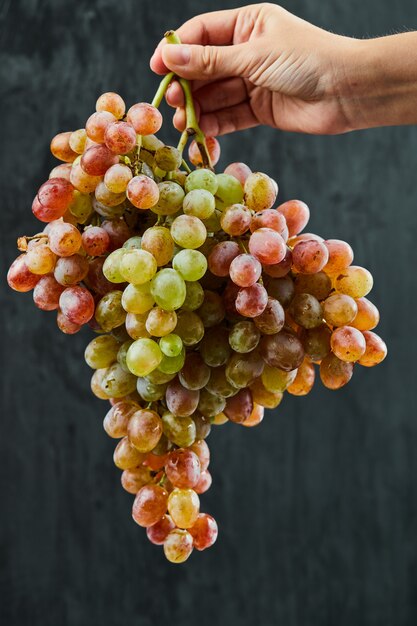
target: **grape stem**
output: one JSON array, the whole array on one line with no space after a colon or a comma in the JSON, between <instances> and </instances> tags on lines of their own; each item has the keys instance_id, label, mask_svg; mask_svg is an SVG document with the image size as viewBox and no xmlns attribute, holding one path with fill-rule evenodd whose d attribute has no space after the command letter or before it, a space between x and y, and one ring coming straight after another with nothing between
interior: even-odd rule
<instances>
[{"instance_id":1,"label":"grape stem","mask_svg":"<svg viewBox=\"0 0 417 626\"><path fill-rule=\"evenodd\" d=\"M174 77L174 73L171 72L165 76L160 83L151 104L158 109L160 105L168 87Z\"/></svg>"},{"instance_id":2,"label":"grape stem","mask_svg":"<svg viewBox=\"0 0 417 626\"><path fill-rule=\"evenodd\" d=\"M207 147L204 133L201 130L198 123L192 93L191 86L188 80L178 77L178 80L184 92L186 120L186 128L181 136L178 148L182 154L182 152L187 142L188 137L193 136L199 149L202 159L203 166L210 169L213 169ZM175 32L173 30L165 32L165 38L168 44L181 44L181 40Z\"/></svg>"},{"instance_id":3,"label":"grape stem","mask_svg":"<svg viewBox=\"0 0 417 626\"><path fill-rule=\"evenodd\" d=\"M22 236L17 239L17 247L19 251L24 252L27 250L28 244L29 241L38 240L42 240L43 238L45 243L48 243L49 238L47 234L45 233L39 233L33 236Z\"/></svg>"}]
</instances>

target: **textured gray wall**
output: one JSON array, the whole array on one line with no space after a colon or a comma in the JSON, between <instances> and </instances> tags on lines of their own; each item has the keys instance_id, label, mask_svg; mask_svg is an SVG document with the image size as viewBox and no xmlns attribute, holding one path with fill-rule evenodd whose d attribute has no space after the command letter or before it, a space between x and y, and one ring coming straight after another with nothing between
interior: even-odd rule
<instances>
[{"instance_id":1,"label":"textured gray wall","mask_svg":"<svg viewBox=\"0 0 417 626\"><path fill-rule=\"evenodd\" d=\"M233 425L215 430L210 438L214 486L202 499L204 509L214 514L220 525L220 538L212 550L195 554L184 567L171 566L130 519L131 497L119 487L119 472L112 464L113 445L100 424L107 405L89 394L89 371L82 358L88 332L67 338L56 329L54 317L34 309L30 295L12 294L3 283L0 289L2 325L0 521L0 623L12 626L156 625L253 626L410 626L417 623L417 467L416 336L417 128L388 128L328 138L285 134L262 128L224 139L222 164L239 159L274 176L281 185L281 198L300 197L312 207L311 229L325 236L345 238L354 245L357 262L370 268L376 279L372 297L382 312L381 332L389 344L389 359L374 370L357 370L349 387L334 393L317 386L307 399L289 397L258 429L246 430ZM2 277L15 254L14 241L18 234L36 232L37 224L30 211L32 196L52 166L47 144L56 131L79 128L93 109L96 96L105 90L119 90L129 103L150 98L158 82L147 67L153 47L163 32L196 13L226 6L219 0L183 0L179 3L141 0L1 0L0 108L2 156L1 235ZM301 16L331 30L361 37L417 27L416 0L295 0L283 4ZM174 139L167 115L166 140Z\"/></svg>"}]
</instances>

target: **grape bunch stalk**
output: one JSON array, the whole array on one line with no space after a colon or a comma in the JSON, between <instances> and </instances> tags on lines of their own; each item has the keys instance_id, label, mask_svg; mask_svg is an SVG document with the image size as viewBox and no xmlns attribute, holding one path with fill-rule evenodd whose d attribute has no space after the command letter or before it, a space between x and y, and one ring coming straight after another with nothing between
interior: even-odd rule
<instances>
[{"instance_id":1,"label":"grape bunch stalk","mask_svg":"<svg viewBox=\"0 0 417 626\"><path fill-rule=\"evenodd\" d=\"M314 385L316 368L325 387L336 390L350 381L355 363L369 368L381 362L387 354L386 344L373 330L379 322L379 310L366 298L374 282L367 269L353 264L353 250L347 242L303 232L311 213L305 202L291 199L275 207L279 188L267 174L253 171L244 163L232 163L220 174L213 170L220 157L220 146L215 137L204 137L198 125L189 84L170 73L163 79L152 103L137 102L127 110L121 96L111 92L102 94L84 128L56 135L51 141L51 153L63 163L54 167L33 201L32 212L45 226L42 232L18 240L19 255L8 271L8 284L18 292L33 291L34 304L43 311L57 311L57 325L63 333L75 334L87 323L96 334L85 349L85 361L94 371L90 384L94 395L112 404L103 421L106 434L119 440L114 453L114 464L122 470L122 487L135 496L132 512L134 521L145 529L150 542L162 546L169 562L183 563L194 549L204 550L215 543L219 529L212 515L200 512L200 496L210 488L212 480L209 469L210 453L206 440L212 427L231 422L252 428L262 421L265 408L274 409L281 403L284 392L297 396L307 395ZM180 137L178 147L165 145L156 135L163 123L159 107L167 87L175 77L181 83L185 95L187 128ZM188 155L192 171L182 155L190 137ZM166 35L169 43L179 42L172 30Z\"/></svg>"}]
</instances>

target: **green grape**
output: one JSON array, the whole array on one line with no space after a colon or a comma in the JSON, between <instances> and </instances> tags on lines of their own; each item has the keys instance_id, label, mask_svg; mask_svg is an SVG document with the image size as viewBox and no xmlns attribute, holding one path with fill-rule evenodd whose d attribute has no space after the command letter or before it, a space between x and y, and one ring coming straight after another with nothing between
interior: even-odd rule
<instances>
[{"instance_id":1,"label":"green grape","mask_svg":"<svg viewBox=\"0 0 417 626\"><path fill-rule=\"evenodd\" d=\"M110 398L121 398L133 392L136 387L136 376L129 372L125 372L118 363L113 363L105 372L101 382L101 388Z\"/></svg>"},{"instance_id":2,"label":"green grape","mask_svg":"<svg viewBox=\"0 0 417 626\"><path fill-rule=\"evenodd\" d=\"M216 175L211 170L204 168L200 168L193 171L187 176L185 184L185 189L187 193L193 190L199 189L203 189L208 191L212 194L216 193L218 186Z\"/></svg>"},{"instance_id":3,"label":"green grape","mask_svg":"<svg viewBox=\"0 0 417 626\"><path fill-rule=\"evenodd\" d=\"M158 344L150 338L142 338L135 341L130 347L127 353L126 363L130 371L138 377L143 377L147 375L159 366L163 356Z\"/></svg>"},{"instance_id":4,"label":"green grape","mask_svg":"<svg viewBox=\"0 0 417 626\"><path fill-rule=\"evenodd\" d=\"M140 314L145 313L151 309L155 303L155 301L151 293L151 283L150 282L140 285L135 285L129 284L122 293L122 304L124 309L129 313Z\"/></svg>"},{"instance_id":5,"label":"green grape","mask_svg":"<svg viewBox=\"0 0 417 626\"><path fill-rule=\"evenodd\" d=\"M85 350L84 357L86 362L91 368L96 369L107 368L116 360L120 344L112 335L100 335L102 336L95 337L87 346Z\"/></svg>"},{"instance_id":6,"label":"green grape","mask_svg":"<svg viewBox=\"0 0 417 626\"><path fill-rule=\"evenodd\" d=\"M212 193L203 189L193 189L186 194L183 203L183 212L187 215L191 215L201 219L202 220L208 219L214 212L215 208L215 199Z\"/></svg>"},{"instance_id":7,"label":"green grape","mask_svg":"<svg viewBox=\"0 0 417 626\"><path fill-rule=\"evenodd\" d=\"M155 402L159 400L164 397L167 386L167 384L157 384L150 382L147 378L143 377L139 377L137 380L137 390L139 394L145 402Z\"/></svg>"},{"instance_id":8,"label":"green grape","mask_svg":"<svg viewBox=\"0 0 417 626\"><path fill-rule=\"evenodd\" d=\"M73 199L71 203L68 208L71 214L77 218L77 222L81 224L85 224L90 216L93 212L93 208L91 196L88 194L84 194L77 190L74 190L73 195Z\"/></svg>"},{"instance_id":9,"label":"green grape","mask_svg":"<svg viewBox=\"0 0 417 626\"><path fill-rule=\"evenodd\" d=\"M220 219L222 214L219 210L215 209L209 218L202 220L206 228L207 232L211 233L215 233L220 232L222 228Z\"/></svg>"},{"instance_id":10,"label":"green grape","mask_svg":"<svg viewBox=\"0 0 417 626\"><path fill-rule=\"evenodd\" d=\"M232 355L227 363L225 372L227 380L234 386L240 388L248 387L252 382L261 375L265 364L260 354L256 351L252 351L251 353L243 355L237 353Z\"/></svg>"},{"instance_id":11,"label":"green grape","mask_svg":"<svg viewBox=\"0 0 417 626\"><path fill-rule=\"evenodd\" d=\"M179 374L179 380L184 387L191 390L199 390L205 387L210 377L211 370L204 362L200 355L196 352L189 352L186 357L186 359L183 367Z\"/></svg>"},{"instance_id":12,"label":"green grape","mask_svg":"<svg viewBox=\"0 0 417 626\"><path fill-rule=\"evenodd\" d=\"M127 313L125 323L126 330L129 336L130 337L135 340L142 338L149 337L149 333L146 329L146 325L147 313L141 314Z\"/></svg>"},{"instance_id":13,"label":"green grape","mask_svg":"<svg viewBox=\"0 0 417 626\"><path fill-rule=\"evenodd\" d=\"M185 346L192 346L197 344L202 338L204 334L204 326L200 317L195 312L185 311L180 311L178 314L177 325L175 329L176 333L181 339Z\"/></svg>"},{"instance_id":14,"label":"green grape","mask_svg":"<svg viewBox=\"0 0 417 626\"><path fill-rule=\"evenodd\" d=\"M244 185L245 199L245 203L248 208L256 212L271 208L276 200L278 189L276 183L270 177L263 173L259 172L253 172L247 178Z\"/></svg>"},{"instance_id":15,"label":"green grape","mask_svg":"<svg viewBox=\"0 0 417 626\"><path fill-rule=\"evenodd\" d=\"M159 345L161 350L163 354L169 357L174 357L178 356L181 352L183 348L183 343L181 337L174 333L170 333L160 339Z\"/></svg>"},{"instance_id":16,"label":"green grape","mask_svg":"<svg viewBox=\"0 0 417 626\"><path fill-rule=\"evenodd\" d=\"M154 226L147 229L143 234L141 244L142 249L145 250L153 255L156 261L158 266L163 266L170 262L174 253L174 242L168 228L161 226Z\"/></svg>"},{"instance_id":17,"label":"green grape","mask_svg":"<svg viewBox=\"0 0 417 626\"><path fill-rule=\"evenodd\" d=\"M155 259L152 254L144 250L133 249L129 250L126 249L119 262L119 271L125 280L132 284L139 285L149 282L153 277L157 270L157 264Z\"/></svg>"},{"instance_id":18,"label":"green grape","mask_svg":"<svg viewBox=\"0 0 417 626\"><path fill-rule=\"evenodd\" d=\"M186 282L186 296L182 306L182 309L190 311L193 311L197 309L203 304L204 298L204 291L202 287L199 282Z\"/></svg>"},{"instance_id":19,"label":"green grape","mask_svg":"<svg viewBox=\"0 0 417 626\"><path fill-rule=\"evenodd\" d=\"M163 385L163 384L167 383L175 377L176 373L164 373L159 368L150 373L145 377L148 381L154 384L159 384Z\"/></svg>"},{"instance_id":20,"label":"green grape","mask_svg":"<svg viewBox=\"0 0 417 626\"><path fill-rule=\"evenodd\" d=\"M224 398L232 397L238 393L239 389L230 383L226 376L225 370L226 370L225 366L222 366L211 369L211 373L209 381L206 384L206 389L212 393L216 395L220 396Z\"/></svg>"},{"instance_id":21,"label":"green grape","mask_svg":"<svg viewBox=\"0 0 417 626\"><path fill-rule=\"evenodd\" d=\"M149 209L158 215L172 215L178 212L182 207L183 200L185 195L184 191L180 185L172 181L165 181L158 183L159 193L159 198L157 203Z\"/></svg>"},{"instance_id":22,"label":"green grape","mask_svg":"<svg viewBox=\"0 0 417 626\"><path fill-rule=\"evenodd\" d=\"M121 345L118 351L117 356L117 361L124 371L129 372L129 369L126 362L127 354L127 352L130 346L133 342L133 339L128 339Z\"/></svg>"},{"instance_id":23,"label":"green grape","mask_svg":"<svg viewBox=\"0 0 417 626\"><path fill-rule=\"evenodd\" d=\"M172 264L173 268L182 276L185 281L191 282L200 280L204 275L207 269L207 260L205 256L197 250L185 249L179 252L174 256Z\"/></svg>"},{"instance_id":24,"label":"green grape","mask_svg":"<svg viewBox=\"0 0 417 626\"><path fill-rule=\"evenodd\" d=\"M143 135L142 138L142 147L146 150L151 152L155 152L160 148L164 147L164 143L154 134L150 134L148 135Z\"/></svg>"},{"instance_id":25,"label":"green grape","mask_svg":"<svg viewBox=\"0 0 417 626\"><path fill-rule=\"evenodd\" d=\"M226 363L231 353L231 350L228 338L229 334L227 329L221 326L217 326L207 330L201 342L199 349L201 355L205 363L211 367L218 367Z\"/></svg>"},{"instance_id":26,"label":"green grape","mask_svg":"<svg viewBox=\"0 0 417 626\"><path fill-rule=\"evenodd\" d=\"M107 279L109 281L113 283L121 283L125 282L125 278L123 276L120 271L120 262L126 251L126 250L122 248L114 251L108 255L104 262L102 270L104 275Z\"/></svg>"},{"instance_id":27,"label":"green grape","mask_svg":"<svg viewBox=\"0 0 417 626\"><path fill-rule=\"evenodd\" d=\"M218 186L215 196L216 202L216 208L222 211L228 206L236 203L241 204L243 201L243 188L238 179L233 176L224 173L216 175Z\"/></svg>"},{"instance_id":28,"label":"green grape","mask_svg":"<svg viewBox=\"0 0 417 626\"><path fill-rule=\"evenodd\" d=\"M176 445L180 447L188 447L192 445L196 438L196 427L192 417L178 417L167 411L162 415L163 431L166 437Z\"/></svg>"},{"instance_id":29,"label":"green grape","mask_svg":"<svg viewBox=\"0 0 417 626\"><path fill-rule=\"evenodd\" d=\"M165 374L175 374L181 370L184 364L185 360L185 349L183 348L181 352L177 356L171 357L162 354L162 359L159 365L159 370Z\"/></svg>"},{"instance_id":30,"label":"green grape","mask_svg":"<svg viewBox=\"0 0 417 626\"><path fill-rule=\"evenodd\" d=\"M229 344L234 351L240 353L248 353L255 349L260 340L261 334L260 330L255 325L252 321L242 321L236 323L231 329L229 335Z\"/></svg>"},{"instance_id":31,"label":"green grape","mask_svg":"<svg viewBox=\"0 0 417 626\"><path fill-rule=\"evenodd\" d=\"M262 382L265 388L272 393L282 393L292 384L297 374L297 369L290 371L284 371L278 368L270 366L266 364L261 376Z\"/></svg>"},{"instance_id":32,"label":"green grape","mask_svg":"<svg viewBox=\"0 0 417 626\"><path fill-rule=\"evenodd\" d=\"M205 389L200 390L200 397L197 409L204 417L211 418L222 412L225 407L226 403L225 399L222 397L214 394Z\"/></svg>"},{"instance_id":33,"label":"green grape","mask_svg":"<svg viewBox=\"0 0 417 626\"><path fill-rule=\"evenodd\" d=\"M176 244L184 248L197 249L205 242L207 235L207 231L203 222L197 217L190 215L180 215L172 221L171 230L171 234Z\"/></svg>"},{"instance_id":34,"label":"green grape","mask_svg":"<svg viewBox=\"0 0 417 626\"><path fill-rule=\"evenodd\" d=\"M170 146L166 146L159 147L155 152L154 158L157 166L162 170L168 172L175 170L180 167L182 160L181 154L177 148Z\"/></svg>"},{"instance_id":35,"label":"green grape","mask_svg":"<svg viewBox=\"0 0 417 626\"><path fill-rule=\"evenodd\" d=\"M99 301L96 307L95 314L95 319L103 331L108 332L124 323L126 316L126 312L122 305L122 291L111 291L104 295Z\"/></svg>"},{"instance_id":36,"label":"green grape","mask_svg":"<svg viewBox=\"0 0 417 626\"><path fill-rule=\"evenodd\" d=\"M204 290L204 299L203 303L198 310L198 313L202 320L205 327L211 327L220 323L225 318L225 310L222 297L216 292L209 290Z\"/></svg>"},{"instance_id":37,"label":"green grape","mask_svg":"<svg viewBox=\"0 0 417 626\"><path fill-rule=\"evenodd\" d=\"M172 311L181 307L185 299L186 293L186 288L184 280L176 270L171 268L166 268L159 271L155 276L151 282L151 293L156 303L162 308L167 311Z\"/></svg>"},{"instance_id":38,"label":"green grape","mask_svg":"<svg viewBox=\"0 0 417 626\"><path fill-rule=\"evenodd\" d=\"M141 249L142 236L133 236L126 240L123 245L123 249L131 250L132 249Z\"/></svg>"}]
</instances>

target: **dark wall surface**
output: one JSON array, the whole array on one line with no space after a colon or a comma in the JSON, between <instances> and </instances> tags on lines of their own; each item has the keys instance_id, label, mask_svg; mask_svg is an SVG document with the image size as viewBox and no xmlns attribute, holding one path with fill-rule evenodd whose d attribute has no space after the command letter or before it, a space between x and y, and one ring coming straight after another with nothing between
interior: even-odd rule
<instances>
[{"instance_id":1,"label":"dark wall surface","mask_svg":"<svg viewBox=\"0 0 417 626\"><path fill-rule=\"evenodd\" d=\"M318 384L308 398L290 397L255 430L229 425L211 432L213 487L202 499L203 509L215 515L221 529L218 541L210 551L194 554L184 566L167 564L161 550L151 545L130 517L131 497L120 488L120 472L112 464L113 443L101 428L107 405L89 393L90 369L82 362L88 331L70 338L57 331L53 314L46 314L33 307L31 296L11 293L2 279L15 254L15 237L37 231L30 205L36 188L47 176L53 162L47 147L55 132L82 127L100 92L118 90L128 102L150 100L159 80L148 70L148 60L162 33L199 12L241 4L233 1L183 0L177 3L151 0L1 0L1 60L0 67L2 274L0 313L2 317L0 524L0 623L10 626L158 625L205 626L410 626L417 623L417 465L416 336L417 128L386 128L333 137L309 137L260 128L222 139L222 165L238 159L272 175L280 182L282 200L298 196L312 207L311 231L330 237L347 239L354 247L357 262L369 268L376 278L372 298L383 313L379 331L389 344L390 356L379 368L357 370L349 387L333 393ZM416 0L295 0L283 4L302 17L330 30L362 38L417 27ZM175 140L167 113L165 140Z\"/></svg>"}]
</instances>

